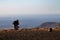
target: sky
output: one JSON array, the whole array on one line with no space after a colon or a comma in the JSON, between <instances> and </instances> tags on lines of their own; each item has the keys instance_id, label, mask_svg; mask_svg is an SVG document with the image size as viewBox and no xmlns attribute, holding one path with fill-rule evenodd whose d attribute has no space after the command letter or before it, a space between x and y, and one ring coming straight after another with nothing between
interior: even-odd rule
<instances>
[{"instance_id":1,"label":"sky","mask_svg":"<svg viewBox=\"0 0 60 40\"><path fill-rule=\"evenodd\" d=\"M41 15L50 14L60 14L60 0L0 0L0 17L10 16L17 15L35 15L36 14L40 15L43 14Z\"/></svg>"}]
</instances>

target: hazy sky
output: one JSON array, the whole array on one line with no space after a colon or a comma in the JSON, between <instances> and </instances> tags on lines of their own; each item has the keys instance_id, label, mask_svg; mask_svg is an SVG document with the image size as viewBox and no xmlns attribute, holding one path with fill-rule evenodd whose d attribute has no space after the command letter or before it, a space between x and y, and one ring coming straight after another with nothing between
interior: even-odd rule
<instances>
[{"instance_id":1,"label":"hazy sky","mask_svg":"<svg viewBox=\"0 0 60 40\"><path fill-rule=\"evenodd\" d=\"M42 15L46 14L50 14L48 13L53 14L53 13L57 14L58 13L59 15L60 11L60 0L0 0L0 16L7 16L11 15L9 16L13 15L17 15L15 14L19 15L23 15L32 14L32 15L37 14L44 14Z\"/></svg>"}]
</instances>

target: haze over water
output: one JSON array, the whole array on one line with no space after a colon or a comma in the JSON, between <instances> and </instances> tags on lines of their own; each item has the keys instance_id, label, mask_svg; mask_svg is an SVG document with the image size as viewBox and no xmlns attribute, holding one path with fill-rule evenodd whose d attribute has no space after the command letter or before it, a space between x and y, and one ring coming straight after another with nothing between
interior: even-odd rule
<instances>
[{"instance_id":1,"label":"haze over water","mask_svg":"<svg viewBox=\"0 0 60 40\"><path fill-rule=\"evenodd\" d=\"M60 22L60 15L26 15L23 17L18 15L16 16L6 17L0 18L0 28L13 28L12 24L14 20L18 19L20 24L20 26L19 24L20 28L30 28L37 27L43 23L46 22ZM19 17L18 18L18 16L19 16Z\"/></svg>"}]
</instances>

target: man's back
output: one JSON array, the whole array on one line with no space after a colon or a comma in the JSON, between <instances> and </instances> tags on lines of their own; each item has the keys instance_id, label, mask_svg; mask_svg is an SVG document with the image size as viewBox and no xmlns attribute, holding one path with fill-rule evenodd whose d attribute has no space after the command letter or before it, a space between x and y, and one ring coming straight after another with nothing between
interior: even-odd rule
<instances>
[{"instance_id":1,"label":"man's back","mask_svg":"<svg viewBox=\"0 0 60 40\"><path fill-rule=\"evenodd\" d=\"M19 26L19 21L17 20L13 22L13 25L17 26L18 24Z\"/></svg>"}]
</instances>

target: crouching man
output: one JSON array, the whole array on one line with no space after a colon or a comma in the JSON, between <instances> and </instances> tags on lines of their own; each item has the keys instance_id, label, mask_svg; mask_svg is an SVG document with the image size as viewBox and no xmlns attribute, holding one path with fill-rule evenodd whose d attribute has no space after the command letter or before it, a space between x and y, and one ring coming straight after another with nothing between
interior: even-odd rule
<instances>
[{"instance_id":1,"label":"crouching man","mask_svg":"<svg viewBox=\"0 0 60 40\"><path fill-rule=\"evenodd\" d=\"M53 31L51 27L49 32L52 32Z\"/></svg>"}]
</instances>

